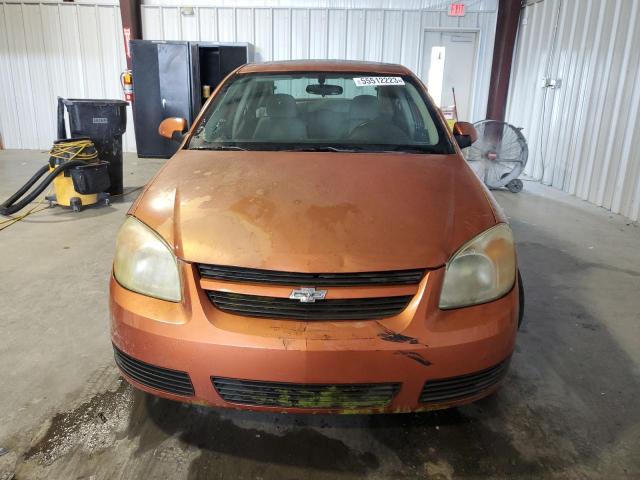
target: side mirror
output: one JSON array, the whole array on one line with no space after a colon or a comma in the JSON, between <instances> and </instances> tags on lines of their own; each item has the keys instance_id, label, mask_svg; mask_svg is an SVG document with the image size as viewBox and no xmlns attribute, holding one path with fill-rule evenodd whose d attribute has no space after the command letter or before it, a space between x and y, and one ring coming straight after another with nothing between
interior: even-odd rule
<instances>
[{"instance_id":1,"label":"side mirror","mask_svg":"<svg viewBox=\"0 0 640 480\"><path fill-rule=\"evenodd\" d=\"M477 140L478 136L477 132L473 124L466 122L456 122L453 127L453 134L461 150L462 149L467 148L473 144Z\"/></svg>"},{"instance_id":2,"label":"side mirror","mask_svg":"<svg viewBox=\"0 0 640 480\"><path fill-rule=\"evenodd\" d=\"M187 123L185 119L176 117L165 118L159 125L158 133L163 137L177 142L181 142L183 138L183 134L187 129Z\"/></svg>"}]
</instances>

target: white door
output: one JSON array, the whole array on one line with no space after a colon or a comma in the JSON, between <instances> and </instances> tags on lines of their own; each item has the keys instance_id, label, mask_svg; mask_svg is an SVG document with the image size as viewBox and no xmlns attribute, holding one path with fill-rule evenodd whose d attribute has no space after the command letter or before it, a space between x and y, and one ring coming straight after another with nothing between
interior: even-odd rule
<instances>
[{"instance_id":1,"label":"white door","mask_svg":"<svg viewBox=\"0 0 640 480\"><path fill-rule=\"evenodd\" d=\"M422 78L427 85L430 94L439 107L450 107L454 105L453 90L454 88L459 120L470 120L472 105L474 80L477 52L477 32L437 31L425 30L424 34L422 66Z\"/></svg>"}]
</instances>

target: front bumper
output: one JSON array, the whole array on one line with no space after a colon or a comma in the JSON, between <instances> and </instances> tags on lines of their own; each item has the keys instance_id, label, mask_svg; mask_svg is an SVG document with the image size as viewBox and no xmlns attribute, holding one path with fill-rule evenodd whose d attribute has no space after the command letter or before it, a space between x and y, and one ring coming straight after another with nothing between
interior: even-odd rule
<instances>
[{"instance_id":1,"label":"front bumper","mask_svg":"<svg viewBox=\"0 0 640 480\"><path fill-rule=\"evenodd\" d=\"M426 382L484 372L506 361L513 352L518 318L518 286L501 299L486 304L443 312L437 307L443 269L430 271L422 280L409 306L400 315L382 320L360 321L324 321L304 322L243 317L222 312L213 307L193 266L183 262L184 298L183 303L173 303L146 297L124 289L112 277L110 301L112 338L115 347L126 355L145 364L188 374L194 394L179 394L146 385L124 373L125 378L136 387L155 395L179 401L223 407L266 411L360 413L402 412L445 408L474 401L491 393L498 387L501 376L492 382L478 383L481 389L472 390L470 395L420 403L420 397ZM285 401L277 405L253 400L248 402L225 400L214 387L214 378L245 380L299 385L398 384L391 401L381 406L331 403L331 391L323 392L323 403L307 404Z\"/></svg>"}]
</instances>

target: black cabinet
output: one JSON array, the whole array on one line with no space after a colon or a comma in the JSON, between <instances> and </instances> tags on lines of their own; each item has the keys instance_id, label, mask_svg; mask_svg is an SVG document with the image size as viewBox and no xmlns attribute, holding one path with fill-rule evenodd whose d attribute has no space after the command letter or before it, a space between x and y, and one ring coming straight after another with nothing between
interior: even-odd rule
<instances>
[{"instance_id":1,"label":"black cabinet","mask_svg":"<svg viewBox=\"0 0 640 480\"><path fill-rule=\"evenodd\" d=\"M202 42L131 40L131 46L134 93L133 109L137 152L139 157L156 157L167 158L174 154L178 147L176 143L163 138L158 133L158 126L163 119L169 117L184 117L190 127L205 101L207 91L212 92L225 76L239 66L253 60L249 44L225 44Z\"/></svg>"}]
</instances>

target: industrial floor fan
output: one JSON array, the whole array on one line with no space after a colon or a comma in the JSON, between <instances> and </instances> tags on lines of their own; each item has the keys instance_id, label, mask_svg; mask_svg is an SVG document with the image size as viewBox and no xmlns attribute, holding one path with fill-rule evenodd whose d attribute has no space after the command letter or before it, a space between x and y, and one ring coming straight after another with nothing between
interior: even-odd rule
<instances>
[{"instance_id":1,"label":"industrial floor fan","mask_svg":"<svg viewBox=\"0 0 640 480\"><path fill-rule=\"evenodd\" d=\"M465 157L471 167L489 189L506 188L515 194L523 190L523 183L518 177L523 171L527 162L528 154L527 143L519 128L504 122L489 120L483 120L474 124L478 134L478 140L464 151Z\"/></svg>"}]
</instances>

